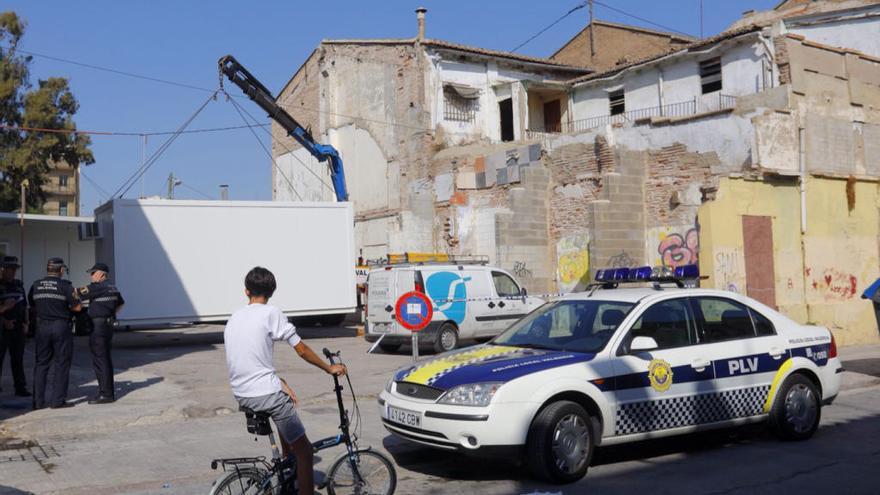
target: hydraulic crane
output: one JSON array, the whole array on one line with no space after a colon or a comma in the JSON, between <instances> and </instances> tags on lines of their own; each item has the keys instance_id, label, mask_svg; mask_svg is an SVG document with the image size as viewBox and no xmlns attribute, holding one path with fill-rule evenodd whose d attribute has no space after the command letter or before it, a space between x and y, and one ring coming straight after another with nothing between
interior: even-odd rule
<instances>
[{"instance_id":1,"label":"hydraulic crane","mask_svg":"<svg viewBox=\"0 0 880 495\"><path fill-rule=\"evenodd\" d=\"M332 182L337 200L341 202L348 201L348 195L344 172L343 164L338 152L333 146L317 143L308 131L280 106L272 96L270 91L249 72L231 55L227 55L219 59L219 70L231 81L241 88L244 93L259 106L293 138L316 158L319 162L328 162Z\"/></svg>"}]
</instances>

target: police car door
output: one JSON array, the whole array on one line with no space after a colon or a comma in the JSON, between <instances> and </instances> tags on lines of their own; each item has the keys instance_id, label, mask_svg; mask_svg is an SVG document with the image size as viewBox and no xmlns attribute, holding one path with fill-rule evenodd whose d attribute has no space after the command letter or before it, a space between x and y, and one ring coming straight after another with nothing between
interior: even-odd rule
<instances>
[{"instance_id":1,"label":"police car door","mask_svg":"<svg viewBox=\"0 0 880 495\"><path fill-rule=\"evenodd\" d=\"M636 319L614 353L613 366L614 379L611 387L616 412L614 436L638 434L693 425L698 409L695 403L696 396L702 385L712 377L711 365L695 351L697 324L686 296L657 301L648 306ZM656 349L642 351L630 350L634 337L650 337L657 345Z\"/></svg>"},{"instance_id":2,"label":"police car door","mask_svg":"<svg viewBox=\"0 0 880 495\"><path fill-rule=\"evenodd\" d=\"M691 299L693 308L700 330L698 334L700 353L711 361L715 376L712 386L703 399L711 411L711 417L704 418L706 422L728 420L758 415L765 412L766 401L773 378L787 357L784 341L776 335L771 322L754 309L738 301L729 298L714 296L698 296Z\"/></svg>"}]
</instances>

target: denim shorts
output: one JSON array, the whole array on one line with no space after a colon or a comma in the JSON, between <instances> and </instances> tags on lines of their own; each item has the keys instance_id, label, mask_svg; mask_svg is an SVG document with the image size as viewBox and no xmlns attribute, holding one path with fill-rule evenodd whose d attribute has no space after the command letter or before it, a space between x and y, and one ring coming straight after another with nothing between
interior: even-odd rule
<instances>
[{"instance_id":1,"label":"denim shorts","mask_svg":"<svg viewBox=\"0 0 880 495\"><path fill-rule=\"evenodd\" d=\"M283 390L272 394L256 397L235 397L239 404L256 412L263 412L269 414L275 424L279 434L286 443L291 444L297 440L305 434L305 429L297 413L291 398Z\"/></svg>"}]
</instances>

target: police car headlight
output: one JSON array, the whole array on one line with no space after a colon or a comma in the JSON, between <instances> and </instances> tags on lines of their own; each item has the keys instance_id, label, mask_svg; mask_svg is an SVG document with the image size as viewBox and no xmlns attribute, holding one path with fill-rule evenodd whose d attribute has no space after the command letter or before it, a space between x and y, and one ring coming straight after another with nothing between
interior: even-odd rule
<instances>
[{"instance_id":1,"label":"police car headlight","mask_svg":"<svg viewBox=\"0 0 880 495\"><path fill-rule=\"evenodd\" d=\"M493 397L502 384L495 382L488 382L462 385L452 388L442 395L438 402L444 404L485 407L490 403Z\"/></svg>"}]
</instances>

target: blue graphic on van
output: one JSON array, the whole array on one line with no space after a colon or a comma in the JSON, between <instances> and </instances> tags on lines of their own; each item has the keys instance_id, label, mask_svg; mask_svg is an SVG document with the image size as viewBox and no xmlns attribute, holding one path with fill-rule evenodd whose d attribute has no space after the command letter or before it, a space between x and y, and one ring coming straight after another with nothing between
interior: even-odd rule
<instances>
[{"instance_id":1,"label":"blue graphic on van","mask_svg":"<svg viewBox=\"0 0 880 495\"><path fill-rule=\"evenodd\" d=\"M428 277L426 281L426 289L429 296L433 301L439 301L434 308L434 312L442 312L446 318L460 324L464 321L466 313L467 304L465 300L467 296L466 282L470 281L472 277L462 277L458 274L454 272L436 272Z\"/></svg>"}]
</instances>

